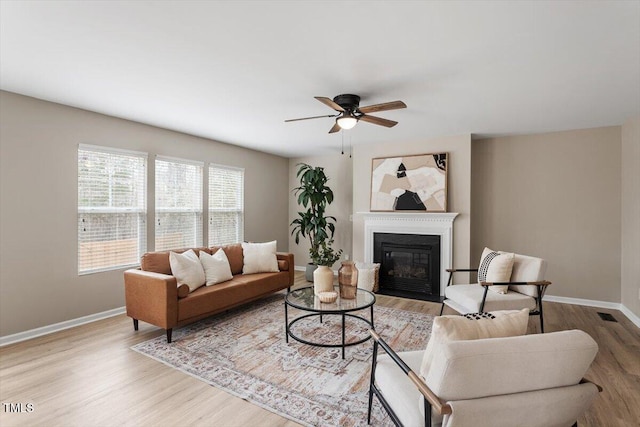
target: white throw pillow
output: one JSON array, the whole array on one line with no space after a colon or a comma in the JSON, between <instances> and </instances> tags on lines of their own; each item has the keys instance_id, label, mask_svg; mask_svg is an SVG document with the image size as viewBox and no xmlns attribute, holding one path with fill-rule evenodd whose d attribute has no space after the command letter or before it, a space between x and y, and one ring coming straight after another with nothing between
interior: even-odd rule
<instances>
[{"instance_id":1,"label":"white throw pillow","mask_svg":"<svg viewBox=\"0 0 640 427\"><path fill-rule=\"evenodd\" d=\"M513 253L500 252L485 248L482 255L478 271L478 282L509 282L511 277L515 256ZM491 291L502 294L506 294L508 290L508 285L496 285L488 287Z\"/></svg>"},{"instance_id":2,"label":"white throw pillow","mask_svg":"<svg viewBox=\"0 0 640 427\"><path fill-rule=\"evenodd\" d=\"M419 374L425 379L435 354L440 351L439 347L445 342L459 340L471 340L487 338L495 338L525 335L527 329L529 314L529 309L507 310L484 313L475 313L462 316L452 315L439 316L434 319L431 336L425 350Z\"/></svg>"},{"instance_id":3,"label":"white throw pillow","mask_svg":"<svg viewBox=\"0 0 640 427\"><path fill-rule=\"evenodd\" d=\"M190 292L205 284L205 274L201 263L198 257L192 249L190 249L182 254L171 252L169 257L172 274L177 280L178 287L183 284L188 285Z\"/></svg>"},{"instance_id":4,"label":"white throw pillow","mask_svg":"<svg viewBox=\"0 0 640 427\"><path fill-rule=\"evenodd\" d=\"M199 257L205 273L206 281L206 286L210 286L219 283L230 280L234 277L231 272L229 261L223 249L218 249L212 256L203 251L200 251Z\"/></svg>"},{"instance_id":5,"label":"white throw pillow","mask_svg":"<svg viewBox=\"0 0 640 427\"><path fill-rule=\"evenodd\" d=\"M380 263L361 263L359 262L355 264L358 271L357 287L370 291L373 291L373 287L374 288L377 271L379 268Z\"/></svg>"},{"instance_id":6,"label":"white throw pillow","mask_svg":"<svg viewBox=\"0 0 640 427\"><path fill-rule=\"evenodd\" d=\"M260 243L242 243L244 263L243 268L243 274L247 274L269 272L279 272L276 253L277 247L277 241L270 241L272 242Z\"/></svg>"}]
</instances>

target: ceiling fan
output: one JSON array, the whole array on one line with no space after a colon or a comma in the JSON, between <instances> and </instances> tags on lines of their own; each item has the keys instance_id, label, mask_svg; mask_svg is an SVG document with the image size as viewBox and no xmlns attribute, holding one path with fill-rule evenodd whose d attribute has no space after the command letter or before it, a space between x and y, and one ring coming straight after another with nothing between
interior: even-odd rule
<instances>
[{"instance_id":1,"label":"ceiling fan","mask_svg":"<svg viewBox=\"0 0 640 427\"><path fill-rule=\"evenodd\" d=\"M351 94L344 94L331 98L315 96L316 99L339 113L339 114L318 116L294 119L284 120L288 122L328 117L336 117L336 122L328 133L334 133L344 129L351 129L361 120L370 123L390 128L396 125L398 122L370 115L368 113L392 110L406 108L406 104L401 101L395 101L372 105L359 108L360 96Z\"/></svg>"}]
</instances>

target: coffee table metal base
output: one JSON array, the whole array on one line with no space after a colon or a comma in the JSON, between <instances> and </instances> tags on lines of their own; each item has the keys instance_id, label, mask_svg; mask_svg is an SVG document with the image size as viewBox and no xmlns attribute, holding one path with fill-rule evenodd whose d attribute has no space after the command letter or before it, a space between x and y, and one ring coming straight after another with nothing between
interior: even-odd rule
<instances>
[{"instance_id":1,"label":"coffee table metal base","mask_svg":"<svg viewBox=\"0 0 640 427\"><path fill-rule=\"evenodd\" d=\"M372 338L371 335L367 335L366 337L354 342L346 343L346 330L345 326L346 316L364 322L374 330L373 305L370 306L370 313L371 319L370 321L364 317L353 314L342 312L323 312L321 313L315 312L297 317L290 322L288 319L288 304L285 303L285 322L286 342L288 343L290 337L301 343L317 347L338 348L342 348L342 359L345 359L345 348L363 343ZM291 327L300 320L311 317L319 317L320 322L322 323L323 316L327 316L329 315L337 315L341 316L341 334L342 342L337 344L319 343L306 340L297 336L291 331Z\"/></svg>"}]
</instances>

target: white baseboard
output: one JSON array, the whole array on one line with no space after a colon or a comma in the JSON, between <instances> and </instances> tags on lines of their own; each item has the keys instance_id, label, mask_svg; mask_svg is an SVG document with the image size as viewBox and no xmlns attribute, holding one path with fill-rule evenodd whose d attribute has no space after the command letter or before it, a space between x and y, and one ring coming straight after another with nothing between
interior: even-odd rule
<instances>
[{"instance_id":1,"label":"white baseboard","mask_svg":"<svg viewBox=\"0 0 640 427\"><path fill-rule=\"evenodd\" d=\"M636 315L630 310L625 306L621 304L620 307L620 311L633 323L638 327L640 328L640 317Z\"/></svg>"},{"instance_id":2,"label":"white baseboard","mask_svg":"<svg viewBox=\"0 0 640 427\"><path fill-rule=\"evenodd\" d=\"M621 311L630 321L640 328L640 318L625 306L620 303L616 303L603 301L585 299L548 295L543 296L544 301L578 305L591 307L613 309Z\"/></svg>"},{"instance_id":3,"label":"white baseboard","mask_svg":"<svg viewBox=\"0 0 640 427\"><path fill-rule=\"evenodd\" d=\"M115 316L125 313L126 311L125 306L94 314L49 325L10 335L0 337L0 347L2 347L19 342L45 335L64 330L85 324Z\"/></svg>"},{"instance_id":4,"label":"white baseboard","mask_svg":"<svg viewBox=\"0 0 640 427\"><path fill-rule=\"evenodd\" d=\"M306 266L298 266L296 265L294 269L296 271L306 271ZM338 274L338 270L331 270L333 271L335 276L339 275Z\"/></svg>"},{"instance_id":5,"label":"white baseboard","mask_svg":"<svg viewBox=\"0 0 640 427\"><path fill-rule=\"evenodd\" d=\"M45 335L93 322L126 313L125 307L120 307L114 309L46 326L10 335L0 337L0 347L2 347L19 342ZM640 328L640 318L625 306L619 303L557 296L545 295L544 301L612 309L619 310L633 323ZM306 266L295 266L295 271L305 271ZM338 272L334 271L335 275Z\"/></svg>"}]
</instances>

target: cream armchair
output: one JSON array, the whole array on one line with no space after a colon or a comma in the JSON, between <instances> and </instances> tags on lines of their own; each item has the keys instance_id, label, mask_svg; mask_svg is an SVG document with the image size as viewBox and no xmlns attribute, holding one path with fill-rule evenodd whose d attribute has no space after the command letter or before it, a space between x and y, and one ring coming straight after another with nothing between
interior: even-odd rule
<instances>
[{"instance_id":1,"label":"cream armchair","mask_svg":"<svg viewBox=\"0 0 640 427\"><path fill-rule=\"evenodd\" d=\"M547 287L552 283L544 279L548 263L543 259L524 255L514 254L513 265L509 281L497 282L481 282L477 284L462 284L452 285L452 279L455 272L477 272L479 269L447 269L449 277L440 313L442 315L445 305L462 314L475 313L502 310L510 310L526 308L530 310L530 315L539 315L541 332L544 332L544 328L542 298ZM508 290L503 294L489 291L489 286L500 285L508 286Z\"/></svg>"},{"instance_id":2,"label":"cream armchair","mask_svg":"<svg viewBox=\"0 0 640 427\"><path fill-rule=\"evenodd\" d=\"M415 351L395 353L375 331L371 331L374 341L369 400L369 425L374 395L379 401L397 426L488 427L544 427L577 426L577 420L589 407L601 387L582 379L598 351L597 343L585 332L578 330L510 337L446 342L435 355L432 365L424 379L418 375L424 351ZM380 347L387 354L377 355Z\"/></svg>"}]
</instances>

